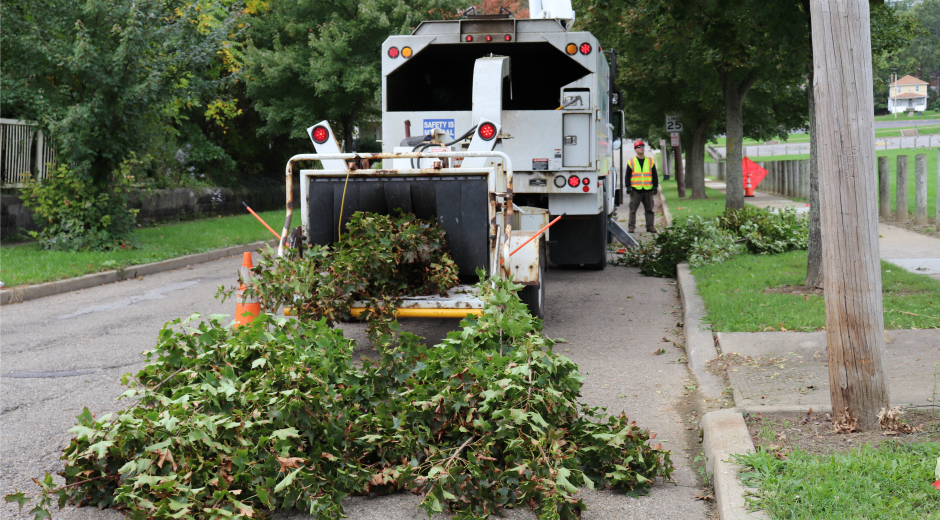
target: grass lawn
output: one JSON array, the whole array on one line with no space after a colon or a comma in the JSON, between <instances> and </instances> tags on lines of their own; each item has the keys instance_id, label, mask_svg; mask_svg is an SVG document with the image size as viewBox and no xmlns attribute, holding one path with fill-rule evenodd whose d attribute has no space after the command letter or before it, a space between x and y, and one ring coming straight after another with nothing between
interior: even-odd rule
<instances>
[{"instance_id":1,"label":"grass lawn","mask_svg":"<svg viewBox=\"0 0 940 520\"><path fill-rule=\"evenodd\" d=\"M664 198L674 221L678 223L684 222L690 215L697 215L706 219L714 218L724 213L725 207L725 194L716 190L706 188L707 199L697 200L690 200L688 197L691 193L691 189L687 187L687 197L683 199L679 199L677 183L674 178L667 181L661 181Z\"/></svg>"},{"instance_id":2,"label":"grass lawn","mask_svg":"<svg viewBox=\"0 0 940 520\"><path fill-rule=\"evenodd\" d=\"M940 519L940 492L929 484L935 480L934 470L940 450L940 443L930 442L913 443L889 442L876 447L868 445L845 453L827 454L813 454L798 450L787 455L786 460L780 460L771 452L763 451L740 458L748 472L741 475L746 484L757 487L758 498L753 501L773 519Z\"/></svg>"},{"instance_id":3,"label":"grass lawn","mask_svg":"<svg viewBox=\"0 0 940 520\"><path fill-rule=\"evenodd\" d=\"M273 235L249 214L193 221L138 229L136 233L139 244L139 248L106 252L66 252L41 250L36 243L0 247L0 277L7 288L22 284L32 284L75 277L97 272L164 260L192 254L265 240L275 239ZM279 232L283 225L285 209L258 213L272 228ZM295 226L299 221L299 214L293 218Z\"/></svg>"},{"instance_id":4,"label":"grass lawn","mask_svg":"<svg viewBox=\"0 0 940 520\"><path fill-rule=\"evenodd\" d=\"M901 136L900 130L917 128L920 135L936 134L940 132L940 125L933 125L929 126L916 126L892 128L880 129L875 129L875 137L897 137Z\"/></svg>"},{"instance_id":5,"label":"grass lawn","mask_svg":"<svg viewBox=\"0 0 940 520\"><path fill-rule=\"evenodd\" d=\"M916 149L902 149L876 150L877 157L887 156L889 160L889 179L891 187L891 205L892 211L896 210L896 178L897 159L898 155L908 155L908 202L910 219L913 217L916 208L914 174L915 168L915 156L922 153L926 154L927 176L927 215L929 219L936 215L937 190L937 148L920 148ZM791 160L805 160L810 158L808 154L781 155L769 157L763 157L747 156L756 162ZM705 157L706 162L714 162L707 153ZM877 194L877 183L872 188ZM877 176L872 179L877 182Z\"/></svg>"},{"instance_id":6,"label":"grass lawn","mask_svg":"<svg viewBox=\"0 0 940 520\"><path fill-rule=\"evenodd\" d=\"M778 138L773 140L778 140L782 144L797 142L809 142L810 137L808 133L794 133L789 135L787 140L782 140ZM718 137L708 142L708 144L720 146L726 146L726 137ZM763 145L764 141L745 138L744 141L744 146L759 145Z\"/></svg>"},{"instance_id":7,"label":"grass lawn","mask_svg":"<svg viewBox=\"0 0 940 520\"><path fill-rule=\"evenodd\" d=\"M804 250L778 255L738 255L726 262L693 269L698 289L707 309L708 319L716 332L753 332L769 330L807 331L822 330L825 326L825 309L823 296L769 293L765 290L788 285L802 285L806 275L807 254ZM886 329L919 328L940 328L940 282L923 275L914 274L882 261L884 318Z\"/></svg>"},{"instance_id":8,"label":"grass lawn","mask_svg":"<svg viewBox=\"0 0 940 520\"><path fill-rule=\"evenodd\" d=\"M881 116L875 116L874 120L877 122L886 121L908 121L930 119L940 119L940 111L924 111L922 115L918 115L910 116L898 114L896 117L892 114Z\"/></svg>"}]
</instances>

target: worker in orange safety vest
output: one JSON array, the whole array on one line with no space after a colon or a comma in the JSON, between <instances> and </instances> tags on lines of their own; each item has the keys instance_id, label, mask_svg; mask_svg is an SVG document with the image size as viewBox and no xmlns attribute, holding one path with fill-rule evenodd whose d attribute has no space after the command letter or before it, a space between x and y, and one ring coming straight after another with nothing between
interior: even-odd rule
<instances>
[{"instance_id":1,"label":"worker in orange safety vest","mask_svg":"<svg viewBox=\"0 0 940 520\"><path fill-rule=\"evenodd\" d=\"M656 233L654 225L653 196L658 190L658 177L655 163L653 157L645 157L645 143L641 140L635 140L634 145L636 157L627 162L627 176L630 180L629 227L629 233L635 233L636 213L640 204L644 206L646 222L646 231L652 234Z\"/></svg>"}]
</instances>

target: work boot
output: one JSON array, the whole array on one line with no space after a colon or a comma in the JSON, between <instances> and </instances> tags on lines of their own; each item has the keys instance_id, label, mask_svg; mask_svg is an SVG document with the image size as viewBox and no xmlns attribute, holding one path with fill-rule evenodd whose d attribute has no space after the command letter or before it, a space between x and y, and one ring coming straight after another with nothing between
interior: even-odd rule
<instances>
[{"instance_id":1,"label":"work boot","mask_svg":"<svg viewBox=\"0 0 940 520\"><path fill-rule=\"evenodd\" d=\"M628 233L632 233L631 234L635 233L635 229L634 227L630 227L628 230Z\"/></svg>"},{"instance_id":2,"label":"work boot","mask_svg":"<svg viewBox=\"0 0 940 520\"><path fill-rule=\"evenodd\" d=\"M656 232L655 228L649 228L648 227L647 232L654 235L657 234L657 230Z\"/></svg>"}]
</instances>

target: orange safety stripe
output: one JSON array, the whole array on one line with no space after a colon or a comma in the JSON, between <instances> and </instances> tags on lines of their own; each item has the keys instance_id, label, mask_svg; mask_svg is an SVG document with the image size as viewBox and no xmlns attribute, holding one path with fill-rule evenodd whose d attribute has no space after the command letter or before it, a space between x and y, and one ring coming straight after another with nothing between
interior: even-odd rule
<instances>
[{"instance_id":1,"label":"orange safety stripe","mask_svg":"<svg viewBox=\"0 0 940 520\"><path fill-rule=\"evenodd\" d=\"M642 166L639 167L635 157L631 159L629 164L633 172L631 178L631 187L637 189L652 189L652 172L651 170L654 165L653 157L646 157Z\"/></svg>"}]
</instances>

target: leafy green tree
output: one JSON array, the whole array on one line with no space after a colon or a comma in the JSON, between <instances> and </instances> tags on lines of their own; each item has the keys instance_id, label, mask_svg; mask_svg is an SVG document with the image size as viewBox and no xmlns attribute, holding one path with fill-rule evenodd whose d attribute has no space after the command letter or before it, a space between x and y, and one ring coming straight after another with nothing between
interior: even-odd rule
<instances>
[{"instance_id":1,"label":"leafy green tree","mask_svg":"<svg viewBox=\"0 0 940 520\"><path fill-rule=\"evenodd\" d=\"M163 122L179 114L180 107L198 102L218 85L198 72L211 64L222 42L233 29L233 19L222 5L209 3L197 4L174 0L103 1L95 0L80 3L58 0L15 0L1 4L4 27L2 37L3 67L2 71L3 115L36 120L55 144L59 160L69 165L73 173L88 177L101 186L132 151L144 150L155 132L163 131ZM207 18L222 22L208 24Z\"/></svg>"},{"instance_id":2,"label":"leafy green tree","mask_svg":"<svg viewBox=\"0 0 940 520\"><path fill-rule=\"evenodd\" d=\"M663 38L655 24L645 23L643 7L627 1L608 1L589 5L585 2L575 8L586 13L577 24L599 36L605 47L617 50L619 56L618 85L624 92L624 104L630 128L634 133L654 139L665 138L664 114L680 112L687 129L682 134L683 147L686 151L686 175L692 199L705 198L704 173L704 149L707 141L717 135L725 132L725 123L720 117L724 109L720 76L711 60L714 52L695 38ZM744 118L743 131L745 136L760 139L772 137L786 137L791 129L806 127L806 108L803 77L788 70L786 74L779 72L770 80L756 83L753 95L743 105Z\"/></svg>"},{"instance_id":3,"label":"leafy green tree","mask_svg":"<svg viewBox=\"0 0 940 520\"><path fill-rule=\"evenodd\" d=\"M113 212L112 222L126 222L126 204L112 187L123 182L118 168L135 154L142 154L167 131L167 123L179 118L185 107L200 104L205 97L233 77L214 79L201 73L211 66L223 41L236 30L229 7L210 0L187 2L179 0L123 0L115 2L92 0L78 3L61 0L14 0L0 4L0 13L4 24L0 42L3 64L0 86L3 116L37 121L56 149L58 162L67 166L68 175L79 177L83 188L75 193L72 202L83 206L101 200L100 195L105 193ZM81 237L83 227L88 235L100 232L103 215L96 215L94 222L81 220L91 213L72 213L68 236ZM62 175L50 179L49 193L70 189L68 183L56 184ZM125 237L111 236L100 247L121 243ZM124 236L133 228L122 226Z\"/></svg>"},{"instance_id":4,"label":"leafy green tree","mask_svg":"<svg viewBox=\"0 0 940 520\"><path fill-rule=\"evenodd\" d=\"M455 0L420 0L406 3L395 0L325 0L313 2L276 2L266 11L250 17L251 37L248 51L249 69L247 91L266 122L262 132L269 136L288 135L297 138L306 138L305 129L318 120L327 119L342 133L345 151L351 151L354 125L379 113L381 97L381 44L389 35L410 33L422 20L455 17L460 3Z\"/></svg>"}]
</instances>

